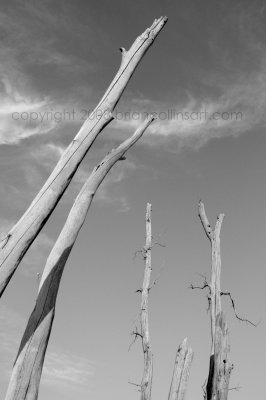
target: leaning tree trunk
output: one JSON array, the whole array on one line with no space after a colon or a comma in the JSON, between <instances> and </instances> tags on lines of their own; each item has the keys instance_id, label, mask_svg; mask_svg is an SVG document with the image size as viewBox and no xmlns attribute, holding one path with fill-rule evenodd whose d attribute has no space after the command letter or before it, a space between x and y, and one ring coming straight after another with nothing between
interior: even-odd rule
<instances>
[{"instance_id":1,"label":"leaning tree trunk","mask_svg":"<svg viewBox=\"0 0 266 400\"><path fill-rule=\"evenodd\" d=\"M148 298L150 287L150 281L152 269L151 262L152 235L151 230L151 213L152 205L147 202L146 217L145 219L146 223L146 243L144 247L144 257L145 263L144 276L143 283L141 291L141 310L140 315L142 344L144 357L144 366L143 375L141 383L141 400L151 400L152 379L153 371L153 356L151 351L151 347L149 331L148 312Z\"/></svg>"},{"instance_id":2,"label":"leaning tree trunk","mask_svg":"<svg viewBox=\"0 0 266 400\"><path fill-rule=\"evenodd\" d=\"M8 283L26 252L50 216L67 187L71 181L79 165L100 132L113 118L112 113L134 71L142 58L167 21L167 17L162 17L157 20L140 36L135 41L128 51L123 48L120 49L122 53L122 60L121 65L115 77L101 100L89 118L85 122L75 137L65 151L48 179L24 214L2 241L0 255L0 298L3 293Z\"/></svg>"},{"instance_id":3,"label":"leaning tree trunk","mask_svg":"<svg viewBox=\"0 0 266 400\"><path fill-rule=\"evenodd\" d=\"M30 317L19 348L5 400L36 400L38 396L38 392L42 369L46 350L51 332L55 311L56 300L61 278L66 262L85 219L93 198L100 184L114 164L121 159L127 150L141 137L145 130L155 118L150 116L135 133L135 134L106 156L100 164L96 166L77 197L71 209L65 224L47 260L41 280L35 307Z\"/></svg>"},{"instance_id":4,"label":"leaning tree trunk","mask_svg":"<svg viewBox=\"0 0 266 400\"><path fill-rule=\"evenodd\" d=\"M226 400L228 391L229 379L232 368L233 367L228 358L229 349L228 342L228 333L224 316L222 313L221 302L221 290L220 285L221 265L220 242L220 233L223 220L225 214L220 214L217 218L216 224L214 229L212 229L205 212L205 208L203 202L200 201L198 207L200 219L206 234L211 243L212 260L211 271L211 279L208 285L210 291L209 295L211 322L211 352L208 379L206 389L206 400Z\"/></svg>"},{"instance_id":5,"label":"leaning tree trunk","mask_svg":"<svg viewBox=\"0 0 266 400\"><path fill-rule=\"evenodd\" d=\"M191 348L187 344L187 339L184 340L179 347L177 351L174 368L173 374L168 400L184 400L188 383L189 376L191 364L193 359L193 352Z\"/></svg>"}]
</instances>

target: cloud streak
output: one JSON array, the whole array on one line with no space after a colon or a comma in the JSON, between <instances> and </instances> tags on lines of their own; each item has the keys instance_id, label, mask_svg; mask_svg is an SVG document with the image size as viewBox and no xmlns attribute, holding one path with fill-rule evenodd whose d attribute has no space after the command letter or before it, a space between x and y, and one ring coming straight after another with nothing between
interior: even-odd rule
<instances>
[{"instance_id":1,"label":"cloud streak","mask_svg":"<svg viewBox=\"0 0 266 400\"><path fill-rule=\"evenodd\" d=\"M94 375L95 367L93 363L87 359L83 357L78 356L65 352L51 351L47 354L47 358L45 361L43 372L43 382L46 384L59 386L63 385L69 387L73 385L77 387L83 386L86 387L90 382Z\"/></svg>"},{"instance_id":2,"label":"cloud streak","mask_svg":"<svg viewBox=\"0 0 266 400\"><path fill-rule=\"evenodd\" d=\"M79 392L83 390L87 390L91 383L95 372L95 364L85 357L75 354L55 346L48 347L43 369L42 384L62 390L68 389L74 392ZM1 375L5 377L6 383L9 379L11 374L12 364L15 358L21 336L24 328L25 322L21 315L5 305L1 303L0 316L0 347L1 363L0 367Z\"/></svg>"},{"instance_id":3,"label":"cloud streak","mask_svg":"<svg viewBox=\"0 0 266 400\"><path fill-rule=\"evenodd\" d=\"M189 101L185 104L169 105L156 103L151 100L142 108L143 103L140 99L140 104L127 110L120 113L120 118L114 122L114 128L120 130L129 130L134 129L139 125L141 118L146 116L147 113L152 112L158 117L154 124L152 124L148 132L154 137L144 136L144 143L153 146L157 144L160 145L168 139L176 139L179 148L188 147L192 147L198 149L211 139L232 136L236 137L242 133L245 133L257 127L265 126L266 88L266 75L263 68L252 72L248 76L244 75L240 76L237 83L230 85L225 84L217 86L221 94L215 98L198 98L189 93ZM266 53L265 60L261 65L266 65Z\"/></svg>"},{"instance_id":4,"label":"cloud streak","mask_svg":"<svg viewBox=\"0 0 266 400\"><path fill-rule=\"evenodd\" d=\"M175 102L169 102L163 92L164 100L160 102L147 98L142 95L129 100L127 106L122 107L117 120L113 123L113 128L119 131L133 129L140 123L141 116L153 111L158 117L157 121L152 124L142 142L151 146L162 146L166 149L173 151L188 147L194 149L198 149L214 138L233 137L265 127L266 89L266 76L265 7L255 7L251 3L247 8L239 4L233 8L223 27L209 37L207 43L210 53L210 60L216 62L217 67L203 71L195 65L189 67L193 76L198 81L194 91L188 84L187 88L182 86L180 90L185 90L186 96L178 98L179 87L176 91ZM229 38L233 42L229 45L225 40Z\"/></svg>"},{"instance_id":5,"label":"cloud streak","mask_svg":"<svg viewBox=\"0 0 266 400\"><path fill-rule=\"evenodd\" d=\"M92 38L90 25L84 25L73 17L71 4L60 2L56 5L50 1L41 3L35 2L23 2L19 0L11 0L12 7L4 7L0 9L1 40L0 56L1 60L0 73L0 144L17 144L23 139L33 136L46 134L56 129L58 125L54 119L46 119L40 122L40 118L31 121L26 119L26 113L32 112L42 115L52 110L70 109L69 104L76 105L79 101L79 88L83 94L84 86L80 86L80 80L89 73L95 73L95 64L84 56L83 46L84 42L82 38ZM76 43L71 53L66 45L66 41ZM86 84L87 96L90 92L90 88ZM94 41L91 39L91 50Z\"/></svg>"},{"instance_id":6,"label":"cloud streak","mask_svg":"<svg viewBox=\"0 0 266 400\"><path fill-rule=\"evenodd\" d=\"M0 144L18 144L20 140L30 137L34 135L44 134L49 132L56 128L56 121L31 121L23 119L31 112L44 113L47 108L52 105L48 98L42 99L34 98L30 96L26 96L22 94L16 89L7 76L2 76L0 90L1 97L2 97L0 105Z\"/></svg>"}]
</instances>

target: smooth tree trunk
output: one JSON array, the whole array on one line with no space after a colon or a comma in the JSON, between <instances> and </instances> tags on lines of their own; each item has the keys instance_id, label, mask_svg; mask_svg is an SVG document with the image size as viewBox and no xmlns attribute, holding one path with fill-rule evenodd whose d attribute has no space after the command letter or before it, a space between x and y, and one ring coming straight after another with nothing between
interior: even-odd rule
<instances>
[{"instance_id":1,"label":"smooth tree trunk","mask_svg":"<svg viewBox=\"0 0 266 400\"><path fill-rule=\"evenodd\" d=\"M209 293L211 324L211 353L209 367L209 372L206 390L206 396L207 400L226 400L228 397L220 397L220 382L223 382L228 386L223 388L223 394L228 392L229 378L228 371L232 371L232 365L226 356L225 360L222 355L225 351L228 356L229 349L228 344L228 336L227 327L225 330L225 319L222 313L221 300L221 290L220 286L221 268L220 234L222 223L224 218L224 214L220 214L217 218L214 230L212 229L205 212L204 202L200 201L198 206L199 216L206 234L211 244L212 261L211 266L211 279L208 285L210 293ZM221 332L224 332L225 338L221 341ZM222 347L226 344L226 350Z\"/></svg>"},{"instance_id":2,"label":"smooth tree trunk","mask_svg":"<svg viewBox=\"0 0 266 400\"><path fill-rule=\"evenodd\" d=\"M173 374L168 400L184 400L188 383L189 375L192 362L193 358L193 352L191 348L187 344L187 339L184 340L179 347L176 355L174 369Z\"/></svg>"},{"instance_id":3,"label":"smooth tree trunk","mask_svg":"<svg viewBox=\"0 0 266 400\"><path fill-rule=\"evenodd\" d=\"M64 226L48 258L42 275L35 307L30 317L22 339L13 369L11 378L5 400L36 400L38 396L38 392L42 369L46 350L51 332L55 311L56 300L61 278L66 262L85 219L93 198L100 184L114 164L118 161L122 159L125 153L143 134L146 129L154 119L151 115L132 136L124 142L116 149L112 150L103 160L100 164L96 166L82 188L75 201L71 209Z\"/></svg>"},{"instance_id":4,"label":"smooth tree trunk","mask_svg":"<svg viewBox=\"0 0 266 400\"><path fill-rule=\"evenodd\" d=\"M79 165L100 132L113 118L112 113L135 69L146 52L167 21L167 17L162 17L157 20L141 35L137 38L128 51L123 48L120 49L122 53L122 59L120 67L116 75L104 95L93 112L84 123L79 131L62 155L56 166L49 177L46 182L21 218L0 243L0 298L17 267L28 249L50 216L67 187L71 181Z\"/></svg>"},{"instance_id":5,"label":"smooth tree trunk","mask_svg":"<svg viewBox=\"0 0 266 400\"><path fill-rule=\"evenodd\" d=\"M152 379L153 371L153 356L151 350L150 336L149 332L148 309L148 299L150 287L150 282L152 269L151 262L152 235L151 230L151 216L152 204L147 203L146 215L145 219L146 223L146 243L144 247L144 263L145 261L144 276L143 283L141 291L141 310L140 315L141 329L142 345L144 357L144 367L142 379L141 384L141 400L151 400Z\"/></svg>"}]
</instances>

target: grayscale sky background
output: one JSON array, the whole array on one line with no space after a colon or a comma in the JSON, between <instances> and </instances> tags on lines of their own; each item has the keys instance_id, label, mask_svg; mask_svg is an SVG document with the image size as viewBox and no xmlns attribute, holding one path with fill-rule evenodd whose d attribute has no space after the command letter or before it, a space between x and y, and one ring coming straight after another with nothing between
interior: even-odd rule
<instances>
[{"instance_id":1,"label":"grayscale sky background","mask_svg":"<svg viewBox=\"0 0 266 400\"><path fill-rule=\"evenodd\" d=\"M214 225L217 214L223 211L226 215L222 229L222 289L233 294L239 314L261 324L256 328L237 321L226 298L223 302L230 330L231 358L235 366L230 387L241 386L240 391L230 391L230 400L264 399L265 318L266 172L265 152L266 58L266 1L192 0L169 1L95 1L36 1L2 0L0 8L0 94L0 168L1 172L0 203L1 233L6 232L25 210L52 170L64 149L81 126L84 115L96 105L119 67L120 59L119 46L127 48L159 16L167 14L169 21L137 69L117 107L117 118L99 136L53 215L18 269L0 303L0 397L4 398L12 366L26 322L33 307L38 287L37 274L41 272L52 245L62 227L72 202L92 168L112 148L131 134L140 122L139 114L131 114L131 119L122 119L124 112L161 112L160 117L128 155L127 160L114 168L100 189L91 208L85 225L71 254L61 282L54 325L48 349L40 391L39 400L105 399L132 400L139 398L139 392L128 381L140 383L143 364L140 341L128 352L130 333L138 322L140 298L134 291L140 287L143 275L143 262L140 257L133 259L134 253L143 246L145 229L144 218L147 201L153 204L152 225L154 238L168 247L156 247L153 252L153 277L160 276L150 295L150 331L154 361L153 400L167 399L177 346L186 335L195 352L186 400L202 399L202 386L207 376L210 345L210 326L205 292L189 290L190 283L202 284L201 274L210 275L210 246L197 216L197 201L203 199L209 219ZM167 118L172 109L180 113L178 119ZM210 119L216 111L221 118Z\"/></svg>"}]
</instances>

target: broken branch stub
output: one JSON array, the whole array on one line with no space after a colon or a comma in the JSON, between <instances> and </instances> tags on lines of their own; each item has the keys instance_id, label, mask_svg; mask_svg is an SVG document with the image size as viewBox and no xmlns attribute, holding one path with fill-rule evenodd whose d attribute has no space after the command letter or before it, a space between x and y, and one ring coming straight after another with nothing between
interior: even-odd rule
<instances>
[{"instance_id":1,"label":"broken branch stub","mask_svg":"<svg viewBox=\"0 0 266 400\"><path fill-rule=\"evenodd\" d=\"M184 339L177 351L175 361L174 369L173 374L168 400L184 400L188 383L189 375L191 366L193 359L193 352L191 348L187 344L187 339Z\"/></svg>"}]
</instances>

